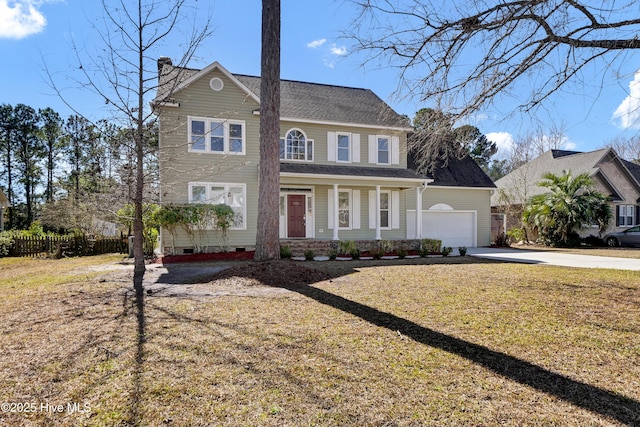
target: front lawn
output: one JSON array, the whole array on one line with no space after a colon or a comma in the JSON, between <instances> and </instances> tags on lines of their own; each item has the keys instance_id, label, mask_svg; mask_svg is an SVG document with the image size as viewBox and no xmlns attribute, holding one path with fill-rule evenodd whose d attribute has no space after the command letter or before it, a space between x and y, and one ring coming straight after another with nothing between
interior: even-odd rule
<instances>
[{"instance_id":1,"label":"front lawn","mask_svg":"<svg viewBox=\"0 0 640 427\"><path fill-rule=\"evenodd\" d=\"M354 262L280 262L271 266L236 261L233 275L225 271L215 280L182 286L199 292L175 292L176 282L146 294L142 311L138 311L127 274L108 257L95 257L91 268L81 260L23 260L20 268L0 258L0 402L29 404L29 414L16 404L0 412L0 425L300 426L547 425L640 425L640 272L595 270L486 262L468 257L389 262L381 266Z\"/></svg>"}]
</instances>

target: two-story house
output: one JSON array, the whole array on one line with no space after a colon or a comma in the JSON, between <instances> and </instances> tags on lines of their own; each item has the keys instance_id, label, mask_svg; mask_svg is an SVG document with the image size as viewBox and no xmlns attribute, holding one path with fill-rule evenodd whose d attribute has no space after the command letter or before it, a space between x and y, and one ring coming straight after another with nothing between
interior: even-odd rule
<instances>
[{"instance_id":1,"label":"two-story house","mask_svg":"<svg viewBox=\"0 0 640 427\"><path fill-rule=\"evenodd\" d=\"M407 135L411 130L408 120L398 114L370 90L346 87L281 80L280 197L280 239L347 240L394 240L421 237L441 238L445 244L454 247L488 245L490 236L490 197L493 184L487 180L467 186L462 182L446 182L439 186L437 177L422 176L407 167ZM235 221L228 233L229 248L253 249L256 240L258 191L260 78L231 73L216 62L201 70L174 67L168 57L158 60L160 88L153 104L159 116L160 141L159 146L161 200L162 204L182 204L196 202L229 204L235 212ZM178 253L190 251L191 245L185 235L179 235L174 244ZM164 232L163 247L166 252L169 246Z\"/></svg>"}]
</instances>

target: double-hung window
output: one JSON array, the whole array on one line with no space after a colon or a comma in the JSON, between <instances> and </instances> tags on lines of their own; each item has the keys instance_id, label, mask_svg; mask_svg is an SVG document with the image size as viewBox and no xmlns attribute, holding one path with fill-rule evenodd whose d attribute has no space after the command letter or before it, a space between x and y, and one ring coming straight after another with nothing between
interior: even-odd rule
<instances>
[{"instance_id":1,"label":"double-hung window","mask_svg":"<svg viewBox=\"0 0 640 427\"><path fill-rule=\"evenodd\" d=\"M618 211L617 220L617 226L630 226L634 225L634 221L636 208L635 205L619 205L617 211Z\"/></svg>"},{"instance_id":2,"label":"double-hung window","mask_svg":"<svg viewBox=\"0 0 640 427\"><path fill-rule=\"evenodd\" d=\"M195 182L189 184L189 202L194 203L223 204L229 205L234 212L234 220L231 229L246 229L246 184L222 183L215 183Z\"/></svg>"},{"instance_id":3,"label":"double-hung window","mask_svg":"<svg viewBox=\"0 0 640 427\"><path fill-rule=\"evenodd\" d=\"M245 122L237 120L230 120L210 118L189 117L189 151L194 152L226 154L245 154Z\"/></svg>"},{"instance_id":4,"label":"double-hung window","mask_svg":"<svg viewBox=\"0 0 640 427\"><path fill-rule=\"evenodd\" d=\"M313 140L309 140L303 132L297 129L293 129L286 133L286 138L280 138L280 159L288 160L313 161Z\"/></svg>"},{"instance_id":5,"label":"double-hung window","mask_svg":"<svg viewBox=\"0 0 640 427\"><path fill-rule=\"evenodd\" d=\"M337 136L337 161L342 162L351 162L351 135L347 133L337 133L336 138Z\"/></svg>"},{"instance_id":6,"label":"double-hung window","mask_svg":"<svg viewBox=\"0 0 640 427\"><path fill-rule=\"evenodd\" d=\"M390 138L385 136L377 136L377 164L390 164Z\"/></svg>"}]
</instances>

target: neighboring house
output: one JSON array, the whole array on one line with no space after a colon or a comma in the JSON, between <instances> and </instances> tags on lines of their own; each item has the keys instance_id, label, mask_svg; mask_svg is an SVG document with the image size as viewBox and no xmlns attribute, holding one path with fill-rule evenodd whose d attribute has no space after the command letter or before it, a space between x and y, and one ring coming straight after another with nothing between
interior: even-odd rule
<instances>
[{"instance_id":1,"label":"neighboring house","mask_svg":"<svg viewBox=\"0 0 640 427\"><path fill-rule=\"evenodd\" d=\"M5 230L4 229L4 213L5 209L11 207L11 206L8 199L2 190L1 188L0 190L0 232Z\"/></svg>"},{"instance_id":2,"label":"neighboring house","mask_svg":"<svg viewBox=\"0 0 640 427\"><path fill-rule=\"evenodd\" d=\"M283 80L281 84L280 197L280 239L335 241L340 240L399 240L420 237L442 238L444 244L454 247L488 245L490 237L490 197L493 186L488 179L480 182L450 169L454 162L431 178L419 174L407 167L407 135L411 130L407 119L399 115L370 90ZM235 211L235 224L228 232L228 245L239 250L254 249L258 217L259 107L260 78L230 73L216 62L201 70L175 68L167 57L158 61L161 87L153 104L159 116L160 130L159 147L161 204L182 204L195 202L226 203ZM179 231L174 243L178 253L192 251L192 246L187 235ZM167 231L162 231L162 247L167 252L172 245ZM215 234L211 232L211 248L216 247ZM416 211L422 212L421 218L416 218Z\"/></svg>"},{"instance_id":3,"label":"neighboring house","mask_svg":"<svg viewBox=\"0 0 640 427\"><path fill-rule=\"evenodd\" d=\"M549 190L537 185L548 172L559 176L570 170L574 176L585 172L593 179L597 190L610 197L612 212L614 216L607 231L619 231L640 223L640 166L620 158L613 149L605 148L596 151L584 152L557 150L548 151L495 182L499 190L492 196L492 211L497 212L509 212L509 206L523 206L530 197ZM521 219L512 214L507 220L507 229L519 226ZM598 231L595 226L581 231L581 235L586 236L590 234L597 235Z\"/></svg>"}]
</instances>

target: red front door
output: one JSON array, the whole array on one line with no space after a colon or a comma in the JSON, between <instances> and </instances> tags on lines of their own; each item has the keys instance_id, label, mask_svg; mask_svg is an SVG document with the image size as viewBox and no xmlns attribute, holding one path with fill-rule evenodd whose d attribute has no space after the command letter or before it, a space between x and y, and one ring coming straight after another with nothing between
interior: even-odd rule
<instances>
[{"instance_id":1,"label":"red front door","mask_svg":"<svg viewBox=\"0 0 640 427\"><path fill-rule=\"evenodd\" d=\"M288 224L288 238L306 237L305 214L305 205L306 199L305 195L287 195L287 202Z\"/></svg>"}]
</instances>

